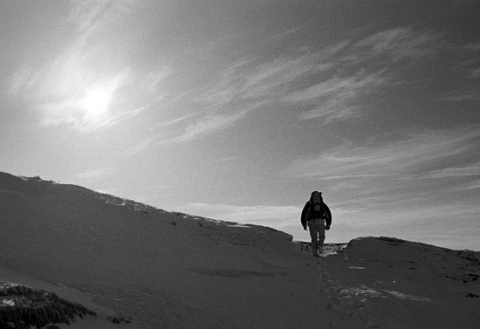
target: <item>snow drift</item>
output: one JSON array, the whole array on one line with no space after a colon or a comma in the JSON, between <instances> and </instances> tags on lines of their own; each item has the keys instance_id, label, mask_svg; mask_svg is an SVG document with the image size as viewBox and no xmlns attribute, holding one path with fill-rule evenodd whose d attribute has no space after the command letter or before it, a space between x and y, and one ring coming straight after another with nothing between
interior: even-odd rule
<instances>
[{"instance_id":1,"label":"snow drift","mask_svg":"<svg viewBox=\"0 0 480 329\"><path fill-rule=\"evenodd\" d=\"M53 293L96 314L81 318L76 316L72 328L246 328L478 328L480 321L480 253L471 251L457 251L391 238L359 238L345 245L327 245L325 257L318 259L312 257L305 243L293 242L290 235L265 227L231 223L166 211L135 202L96 192L77 186L61 184L0 173L0 283L19 284ZM6 297L0 297L0 313L13 306Z\"/></svg>"}]
</instances>

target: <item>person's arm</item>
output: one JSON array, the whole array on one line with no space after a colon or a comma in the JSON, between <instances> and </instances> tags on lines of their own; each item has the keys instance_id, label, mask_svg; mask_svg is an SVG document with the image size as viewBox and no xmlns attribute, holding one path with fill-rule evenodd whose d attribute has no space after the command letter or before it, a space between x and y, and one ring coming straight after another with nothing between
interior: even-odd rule
<instances>
[{"instance_id":1,"label":"person's arm","mask_svg":"<svg viewBox=\"0 0 480 329\"><path fill-rule=\"evenodd\" d=\"M326 222L326 227L325 227L327 231L330 227L332 222L332 216L331 212L329 208L326 204L324 204L325 206L325 211L327 215Z\"/></svg>"},{"instance_id":2,"label":"person's arm","mask_svg":"<svg viewBox=\"0 0 480 329\"><path fill-rule=\"evenodd\" d=\"M301 223L304 229L307 230L306 218L307 208L308 202L307 202L304 207L301 214Z\"/></svg>"}]
</instances>

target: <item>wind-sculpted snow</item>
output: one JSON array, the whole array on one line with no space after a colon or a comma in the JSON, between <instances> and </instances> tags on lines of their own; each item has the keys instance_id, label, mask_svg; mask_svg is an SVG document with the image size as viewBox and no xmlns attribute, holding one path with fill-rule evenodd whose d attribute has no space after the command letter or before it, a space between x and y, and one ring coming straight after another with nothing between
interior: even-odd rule
<instances>
[{"instance_id":1,"label":"wind-sculpted snow","mask_svg":"<svg viewBox=\"0 0 480 329\"><path fill-rule=\"evenodd\" d=\"M480 322L480 257L478 252L453 250L387 237L372 237L355 239L345 244L326 244L322 257L314 258L307 242L293 242L290 235L267 227L229 222L176 212L170 212L130 200L96 192L81 187L0 173L0 281L18 283L36 290L52 291L65 301L81 305L97 313L97 317L77 318L71 329L124 327L134 329L172 328L193 329L201 328L236 329L252 328L267 329L313 328L346 329L368 328L397 329L460 328L477 329ZM7 308L18 304L17 299L5 295L0 307ZM23 315L17 314L16 322L23 321Z\"/></svg>"},{"instance_id":2,"label":"wind-sculpted snow","mask_svg":"<svg viewBox=\"0 0 480 329\"><path fill-rule=\"evenodd\" d=\"M478 279L480 274L480 253L471 251L456 251L425 244L385 237L376 238L371 237L352 240L340 253L330 258L331 262L325 263L322 271L324 278L329 278L334 271L336 277L328 280L324 279L330 307L339 311L337 323L353 317L370 328L432 328L436 327L449 328L475 328L480 318L476 310L479 306L480 284ZM346 266L346 271L335 271L336 266Z\"/></svg>"},{"instance_id":3,"label":"wind-sculpted snow","mask_svg":"<svg viewBox=\"0 0 480 329\"><path fill-rule=\"evenodd\" d=\"M131 210L138 211L142 212L144 215L148 215L150 213L148 212L166 213L166 211L161 209L156 208L148 205L123 198L116 197L108 194L96 193L96 197L101 200L102 200L107 204L121 206Z\"/></svg>"}]
</instances>

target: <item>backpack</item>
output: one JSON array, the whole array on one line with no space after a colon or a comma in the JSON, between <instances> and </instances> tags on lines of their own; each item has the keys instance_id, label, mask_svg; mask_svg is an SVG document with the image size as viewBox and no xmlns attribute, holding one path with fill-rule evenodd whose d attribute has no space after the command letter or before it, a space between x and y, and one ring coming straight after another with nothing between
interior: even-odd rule
<instances>
[{"instance_id":1,"label":"backpack","mask_svg":"<svg viewBox=\"0 0 480 329\"><path fill-rule=\"evenodd\" d=\"M322 202L319 204L315 204L311 201L309 201L308 207L307 209L306 220L315 219L317 218L326 219L328 216L325 211L324 203Z\"/></svg>"}]
</instances>

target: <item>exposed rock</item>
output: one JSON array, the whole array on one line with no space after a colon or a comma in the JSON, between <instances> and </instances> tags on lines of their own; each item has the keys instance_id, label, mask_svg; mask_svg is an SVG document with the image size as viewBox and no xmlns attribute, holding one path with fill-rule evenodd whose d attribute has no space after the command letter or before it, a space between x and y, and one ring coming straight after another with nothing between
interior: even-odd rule
<instances>
[{"instance_id":1,"label":"exposed rock","mask_svg":"<svg viewBox=\"0 0 480 329\"><path fill-rule=\"evenodd\" d=\"M0 285L0 328L13 328L28 329L32 327L39 328L56 328L55 324L69 324L75 321L75 317L83 318L86 314L92 316L96 314L79 304L73 303L58 297L56 294L40 290L33 289L26 286L3 282Z\"/></svg>"}]
</instances>

